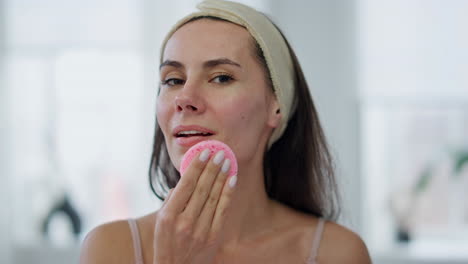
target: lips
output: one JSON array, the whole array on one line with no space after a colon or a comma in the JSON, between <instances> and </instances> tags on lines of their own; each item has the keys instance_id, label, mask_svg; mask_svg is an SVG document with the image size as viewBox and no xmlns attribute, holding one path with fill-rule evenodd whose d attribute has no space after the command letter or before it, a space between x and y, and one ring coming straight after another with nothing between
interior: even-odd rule
<instances>
[{"instance_id":1,"label":"lips","mask_svg":"<svg viewBox=\"0 0 468 264\"><path fill-rule=\"evenodd\" d=\"M207 136L212 135L211 133L207 133L199 131L194 130L191 130L187 131L183 131L176 134L176 137L183 137L200 136Z\"/></svg>"},{"instance_id":2,"label":"lips","mask_svg":"<svg viewBox=\"0 0 468 264\"><path fill-rule=\"evenodd\" d=\"M187 125L189 126L180 125L173 129L173 135L176 137L180 137L201 136L207 136L215 134L215 132L207 128L201 126L195 125Z\"/></svg>"},{"instance_id":3,"label":"lips","mask_svg":"<svg viewBox=\"0 0 468 264\"><path fill-rule=\"evenodd\" d=\"M214 131L204 127L196 125L192 125L184 126L180 125L173 129L173 136L176 137L176 142L180 145L185 147L189 147L200 142L208 139L212 136L216 134Z\"/></svg>"}]
</instances>

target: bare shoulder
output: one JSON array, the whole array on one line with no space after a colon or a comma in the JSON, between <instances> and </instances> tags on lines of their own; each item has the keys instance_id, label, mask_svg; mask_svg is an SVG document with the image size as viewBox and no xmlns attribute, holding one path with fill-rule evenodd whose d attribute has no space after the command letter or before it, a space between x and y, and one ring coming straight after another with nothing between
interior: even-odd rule
<instances>
[{"instance_id":1,"label":"bare shoulder","mask_svg":"<svg viewBox=\"0 0 468 264\"><path fill-rule=\"evenodd\" d=\"M326 222L318 256L318 263L328 263L332 264L336 263L361 264L370 264L371 262L368 250L364 242L359 235L345 227L333 222L330 221Z\"/></svg>"},{"instance_id":2,"label":"bare shoulder","mask_svg":"<svg viewBox=\"0 0 468 264\"><path fill-rule=\"evenodd\" d=\"M91 230L86 236L81 247L80 264L90 264L113 263L131 263L133 256L132 241L128 221L124 220L120 220L118 221L110 222L98 226Z\"/></svg>"},{"instance_id":3,"label":"bare shoulder","mask_svg":"<svg viewBox=\"0 0 468 264\"><path fill-rule=\"evenodd\" d=\"M91 230L86 236L82 244L80 258L80 264L91 264L112 263L121 264L133 263L135 258L133 244L133 240L129 224L127 220L119 220L100 225ZM146 264L152 257L152 238L154 222L157 215L157 211L135 219L138 228L144 261Z\"/></svg>"}]
</instances>

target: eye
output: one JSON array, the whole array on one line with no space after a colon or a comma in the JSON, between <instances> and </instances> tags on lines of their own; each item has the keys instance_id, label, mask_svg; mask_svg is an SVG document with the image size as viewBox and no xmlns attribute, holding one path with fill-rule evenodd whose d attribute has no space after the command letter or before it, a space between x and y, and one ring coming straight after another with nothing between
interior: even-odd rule
<instances>
[{"instance_id":1,"label":"eye","mask_svg":"<svg viewBox=\"0 0 468 264\"><path fill-rule=\"evenodd\" d=\"M222 74L220 75L219 75L212 79L213 82L218 83L228 83L233 80L235 79L230 75L226 74Z\"/></svg>"},{"instance_id":2,"label":"eye","mask_svg":"<svg viewBox=\"0 0 468 264\"><path fill-rule=\"evenodd\" d=\"M163 81L162 80L162 85L174 86L177 85L183 85L185 81L181 79L174 78L170 78L168 79L167 79Z\"/></svg>"}]
</instances>

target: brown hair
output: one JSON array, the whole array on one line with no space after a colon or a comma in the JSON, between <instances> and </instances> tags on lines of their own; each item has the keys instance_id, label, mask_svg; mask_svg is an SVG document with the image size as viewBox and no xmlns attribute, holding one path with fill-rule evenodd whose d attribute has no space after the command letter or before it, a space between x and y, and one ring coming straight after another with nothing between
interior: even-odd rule
<instances>
[{"instance_id":1,"label":"brown hair","mask_svg":"<svg viewBox=\"0 0 468 264\"><path fill-rule=\"evenodd\" d=\"M279 29L287 45L293 61L295 90L293 104L296 108L289 121L286 129L281 137L266 151L263 164L266 190L269 197L294 209L320 217L324 217L330 220L336 220L339 214L339 196L334 171L333 163L327 142L304 75L297 58L289 43ZM175 187L180 178L180 174L173 165L168 154L163 133L156 121L153 150L149 171L149 179L151 191L162 201L167 194L168 190ZM253 40L254 46L253 50L256 58L264 70L267 84L273 89L270 75L263 52L257 42ZM209 16L194 17L186 23L203 18L230 22L220 18Z\"/></svg>"}]
</instances>

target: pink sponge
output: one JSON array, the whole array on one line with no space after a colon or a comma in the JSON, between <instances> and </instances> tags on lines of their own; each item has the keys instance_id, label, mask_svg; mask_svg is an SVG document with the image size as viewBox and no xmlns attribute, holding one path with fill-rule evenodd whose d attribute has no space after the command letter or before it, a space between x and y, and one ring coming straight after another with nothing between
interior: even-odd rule
<instances>
[{"instance_id":1,"label":"pink sponge","mask_svg":"<svg viewBox=\"0 0 468 264\"><path fill-rule=\"evenodd\" d=\"M230 165L229 176L237 175L238 168L236 158L233 152L229 146L220 141L214 140L207 140L198 143L191 147L183 156L180 168L180 173L183 175L188 167L193 158L199 153L208 148L210 151L210 157L219 151L223 150L225 155L223 156L227 159L230 159Z\"/></svg>"}]
</instances>

